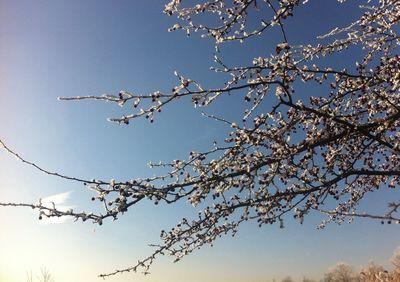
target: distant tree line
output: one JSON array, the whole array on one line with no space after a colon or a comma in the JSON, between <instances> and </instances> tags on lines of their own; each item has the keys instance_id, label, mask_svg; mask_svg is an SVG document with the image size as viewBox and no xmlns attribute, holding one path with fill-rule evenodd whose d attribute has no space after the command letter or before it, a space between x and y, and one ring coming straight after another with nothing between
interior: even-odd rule
<instances>
[{"instance_id":1,"label":"distant tree line","mask_svg":"<svg viewBox=\"0 0 400 282\"><path fill-rule=\"evenodd\" d=\"M325 273L324 278L320 279L319 282L400 282L400 247L394 251L393 256L390 261L393 266L393 270L388 270L384 267L373 262L371 262L366 266L362 267L357 273L354 269L351 265L341 262L337 264L331 268ZM285 282L295 282L289 275L280 281ZM305 277L300 282L316 282L319 281Z\"/></svg>"},{"instance_id":2,"label":"distant tree line","mask_svg":"<svg viewBox=\"0 0 400 282\"><path fill-rule=\"evenodd\" d=\"M37 275L35 280L32 271L28 272L27 273L27 282L32 282L36 281L41 282L55 282L54 276L45 268L42 268L41 271L40 275Z\"/></svg>"}]
</instances>

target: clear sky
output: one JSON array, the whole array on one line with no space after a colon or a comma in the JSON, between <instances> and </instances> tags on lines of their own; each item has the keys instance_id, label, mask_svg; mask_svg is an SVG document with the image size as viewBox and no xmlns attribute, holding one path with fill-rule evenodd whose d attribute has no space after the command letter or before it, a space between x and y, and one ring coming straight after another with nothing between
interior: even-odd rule
<instances>
[{"instance_id":1,"label":"clear sky","mask_svg":"<svg viewBox=\"0 0 400 282\"><path fill-rule=\"evenodd\" d=\"M185 100L166 109L153 125L144 120L138 120L128 126L120 126L106 122L107 117L121 115L124 111L116 105L92 102L60 102L55 98L63 96L114 94L122 89L139 93L145 93L157 90L168 91L175 83L173 72L177 70L208 85L217 85L221 78L210 72L214 47L212 41L195 35L188 38L182 33L166 33L168 29L176 20L161 13L166 0L84 0L0 0L0 137L24 157L52 170L78 177L122 180L154 174L146 165L148 161L168 160L185 157L191 149L202 150L209 148L213 140L223 138L224 127L200 116L200 112ZM259 229L252 223L243 226L236 238L220 238L213 248L206 247L174 265L169 257L161 258L152 266L151 275L129 274L112 277L109 281L233 282L246 281L263 282L289 275L299 278L304 275L317 278L330 266L339 261L345 261L356 266L365 265L372 259L385 265L393 250L400 244L400 230L398 225L382 225L378 222L359 220L350 225L329 225L324 231L315 230L320 218L313 215L302 225L289 221L286 228L266 227ZM160 230L170 228L183 217L196 216L197 210L185 203L174 206L153 206L144 202L115 222L107 222L101 227L79 222L43 223L38 220L38 215L30 209L0 208L0 282L26 282L26 272L31 270L37 274L44 265L56 278L56 282L84 281L89 282L102 281L95 275L131 265L152 252L147 243L158 243ZM64 205L86 210L92 208L90 201L92 195L79 184L47 176L23 164L0 150L0 201L35 202L40 198L65 193L59 196ZM315 0L299 10L298 22L289 22L289 40L300 43L309 40L337 25L343 25L356 15L355 0L340 7L334 0ZM268 55L268 40L278 41L272 36L244 44L245 51L237 44L223 47L224 55L231 63L248 62L253 56ZM238 106L234 100L225 100L210 110L232 118ZM366 202L366 207L382 203L395 194L370 195ZM336 63L346 64L346 56Z\"/></svg>"}]
</instances>

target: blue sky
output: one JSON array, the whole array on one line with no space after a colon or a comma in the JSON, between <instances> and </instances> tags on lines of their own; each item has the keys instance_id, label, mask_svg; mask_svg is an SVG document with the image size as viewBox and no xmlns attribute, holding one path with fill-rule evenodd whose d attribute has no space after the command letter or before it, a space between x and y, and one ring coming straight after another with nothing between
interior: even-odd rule
<instances>
[{"instance_id":1,"label":"blue sky","mask_svg":"<svg viewBox=\"0 0 400 282\"><path fill-rule=\"evenodd\" d=\"M184 100L165 109L152 125L145 120L138 120L126 127L106 122L107 117L121 115L124 111L114 104L92 102L57 102L57 96L100 95L104 93L116 94L121 89L145 94L156 90L167 91L175 85L174 70L212 86L217 85L223 78L209 71L214 50L213 41L194 35L188 38L182 32L168 33L166 29L175 23L175 18L166 16L161 12L166 1L44 0L0 0L0 137L24 157L52 170L82 178L127 179L154 174L146 165L148 161L168 160L185 157L191 149L201 150L208 149L214 139L222 139L226 129L222 125L201 117L200 111ZM381 225L377 222L358 220L351 225L330 225L323 231L314 230L320 219L316 216L308 218L303 226L291 221L283 231L277 227L256 228L256 224L245 224L236 238L220 238L213 248L207 247L174 265L168 257L156 261L149 276L129 274L112 278L108 281L233 281L267 281L288 275L318 277L330 266L339 261L346 261L358 267L372 259L379 263L386 263L394 248L399 245L400 231L397 225ZM42 224L32 210L5 208L0 209L0 282L24 282L26 270L38 271L45 265L55 276L57 282L78 281L98 281L97 274L130 265L151 252L148 243L158 243L159 230L170 228L182 217L196 216L196 210L185 203L174 206L154 208L152 204L142 203L116 222L108 222L101 227L68 221L61 224ZM23 164L0 150L0 201L35 202L40 198L67 192L64 204L84 210L95 208L90 201L92 195L79 184L47 176ZM299 22L289 21L289 41L301 43L347 22L357 14L356 5L359 1L352 1L340 7L336 1L314 1L299 10ZM222 47L224 58L232 64L247 63L252 57L269 54L268 44L279 41L273 33L268 37L242 44L229 44ZM234 99L225 99L209 110L233 119L240 106ZM371 207L395 194L371 195L366 204ZM353 53L334 63L345 65Z\"/></svg>"}]
</instances>

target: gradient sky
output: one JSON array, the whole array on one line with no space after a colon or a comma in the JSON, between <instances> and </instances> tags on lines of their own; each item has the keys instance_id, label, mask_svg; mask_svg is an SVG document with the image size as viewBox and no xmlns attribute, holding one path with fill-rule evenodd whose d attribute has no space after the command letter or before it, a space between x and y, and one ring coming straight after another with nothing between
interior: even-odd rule
<instances>
[{"instance_id":1,"label":"gradient sky","mask_svg":"<svg viewBox=\"0 0 400 282\"><path fill-rule=\"evenodd\" d=\"M214 48L211 40L194 35L188 38L182 33L166 33L168 29L176 20L161 13L166 0L84 0L0 0L0 137L23 157L51 170L82 178L123 179L148 176L154 173L146 165L148 161L168 160L185 157L191 149L201 150L208 149L214 139L221 139L226 128L200 116L200 111L184 100L165 109L152 126L145 120L138 120L128 126L120 126L106 122L107 117L120 115L125 111L113 104L93 102L60 102L55 98L63 96L114 94L122 89L143 94L157 90L168 91L175 83L174 70L213 86L223 79L208 70L211 65ZM359 220L350 225L330 225L320 232L315 229L321 218L312 215L302 226L290 220L286 228L270 227L257 228L256 224L246 223L235 238L226 237L218 240L213 248L206 247L174 265L170 257L160 258L153 266L151 275L129 274L112 277L108 281L234 282L245 281L263 282L289 275L298 279L304 275L317 278L329 267L340 261L345 261L357 267L366 264L372 259L385 265L392 252L400 243L400 225L382 225L378 222ZM142 203L115 222L107 222L101 227L86 223L67 221L60 224L39 222L37 213L28 209L0 208L0 282L26 282L26 272L31 270L37 274L44 265L55 277L57 282L84 281L88 282L101 281L96 274L128 266L152 252L147 243L158 243L160 230L170 228L183 217L195 216L197 211L184 202L175 206L154 206L147 203ZM61 204L83 210L93 209L90 199L92 195L79 184L44 175L0 150L0 202L36 202L40 198L61 194L58 198ZM336 26L344 24L357 15L356 0L340 6L333 0L314 0L298 11L298 21L289 23L289 40L299 43L308 41ZM229 62L237 64L248 62L252 57L269 54L268 43L280 41L272 33L269 38L223 47L224 56ZM226 99L209 109L224 116L234 118L241 105L234 100ZM399 194L396 190L391 194L370 195L364 206L371 208ZM334 63L345 64L354 54L348 54Z\"/></svg>"}]
</instances>

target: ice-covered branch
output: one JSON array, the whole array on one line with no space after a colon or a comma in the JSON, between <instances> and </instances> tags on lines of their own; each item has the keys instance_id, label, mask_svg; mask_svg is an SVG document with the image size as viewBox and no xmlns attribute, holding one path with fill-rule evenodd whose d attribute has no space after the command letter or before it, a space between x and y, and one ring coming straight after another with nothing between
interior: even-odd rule
<instances>
[{"instance_id":1,"label":"ice-covered branch","mask_svg":"<svg viewBox=\"0 0 400 282\"><path fill-rule=\"evenodd\" d=\"M322 213L328 217L320 227L331 221L342 223L345 219L368 218L388 222L398 222L399 202L389 202L389 211L383 215L359 212L358 208L367 194L376 191L398 189L400 184L400 67L398 25L400 21L400 1L363 1L370 5L359 18L344 27L337 27L318 39L320 43L293 46L287 36L285 21L289 16L296 20L296 8L309 2L294 0L266 0L208 1L192 5L185 0L172 0L165 8L165 13L177 16L180 21L170 30L184 30L189 34L197 31L216 40L217 50L214 60L218 65L211 70L228 75L221 87L208 88L193 79L175 73L178 82L169 93L156 92L140 95L122 90L116 95L60 97L60 100L97 100L115 103L130 108L132 113L109 120L127 125L135 119L144 117L152 121L163 108L186 97L196 106L206 107L223 97L229 99L229 95L242 97L245 109L241 115L228 119L218 113L202 115L226 125L230 130L223 143L203 152L190 151L187 158L168 162L150 163L150 167L163 172L149 178L136 178L119 181L86 180L52 172L22 158L0 141L6 151L28 165L46 174L83 183L94 193L92 200L100 203L105 211L101 214L67 212L37 204L22 204L4 203L0 206L20 206L38 209L43 216L72 216L78 219L88 219L96 223L103 223L106 218L116 219L142 201L172 204L182 200L202 209L193 219L185 218L168 232L161 232L161 242L149 256L131 267L99 275L103 278L120 273L141 270L146 274L157 256L166 254L178 261L186 255L228 233L234 235L243 221L255 221L258 225L277 224L282 227L290 215L301 223L312 212ZM221 59L219 46L226 41L244 40L250 37L266 34L272 28L279 28L283 41L273 46L273 53L266 57L258 56L245 66L231 66ZM342 68L338 61L329 63L351 47L359 51L361 59L343 63ZM199 23L204 15L215 17L214 21Z\"/></svg>"}]
</instances>

